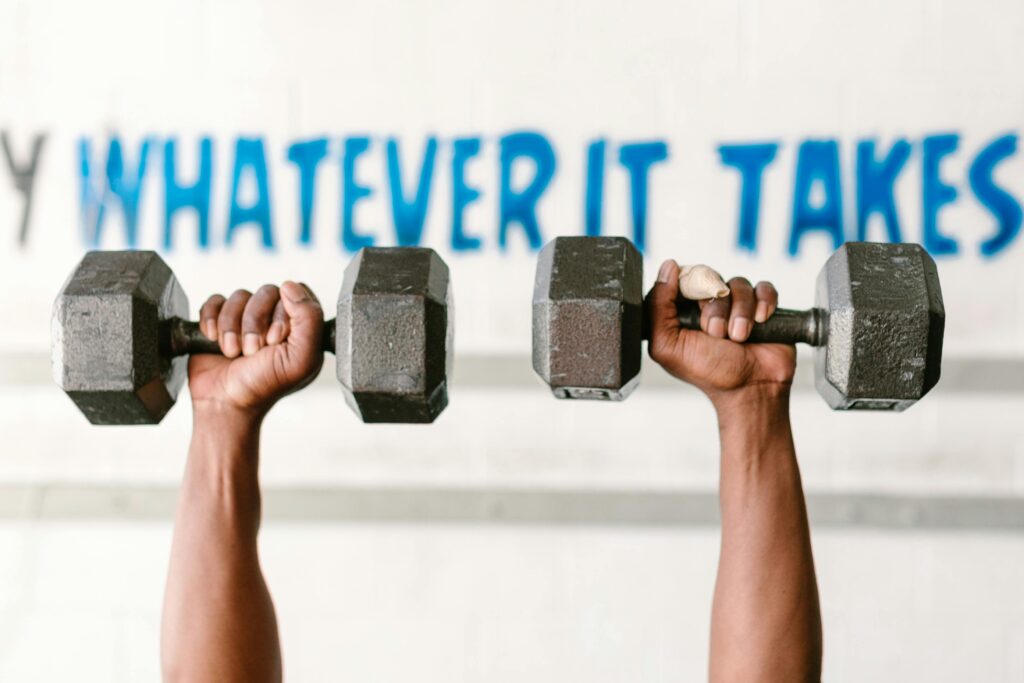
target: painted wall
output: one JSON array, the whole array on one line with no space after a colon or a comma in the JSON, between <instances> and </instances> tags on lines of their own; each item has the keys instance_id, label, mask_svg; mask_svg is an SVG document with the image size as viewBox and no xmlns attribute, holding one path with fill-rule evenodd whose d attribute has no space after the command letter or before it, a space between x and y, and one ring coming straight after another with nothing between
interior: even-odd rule
<instances>
[{"instance_id":1,"label":"painted wall","mask_svg":"<svg viewBox=\"0 0 1024 683\"><path fill-rule=\"evenodd\" d=\"M645 247L649 276L662 257L706 261L726 272L776 280L788 305L809 305L812 279L826 256L846 238L922 242L940 261L949 316L949 354L1019 354L1024 345L1019 278L1024 170L1018 140L1024 107L1015 54L1024 14L1014 3L921 2L881 3L633 3L627 10L615 3L496 3L368 4L233 2L130 3L104 1L97 4L5 2L0 10L0 119L5 152L0 166L0 285L21 295L4 298L0 315L24 319L2 342L6 348L42 350L48 344L44 313L67 272L85 248L156 248L165 251L197 306L206 294L290 275L306 278L332 300L345 262L360 245L422 244L437 248L453 266L459 313L458 348L469 353L522 352L528 348L528 304L536 248L558 234L624 234Z\"/></svg>"},{"instance_id":2,"label":"painted wall","mask_svg":"<svg viewBox=\"0 0 1024 683\"><path fill-rule=\"evenodd\" d=\"M826 628L826 681L1018 681L1024 673L1024 604L1019 576L1024 508L1024 236L1020 232L1024 185L1024 97L1020 53L1024 4L999 0L613 2L430 2L0 0L0 579L0 680L156 681L159 609L174 498L190 427L187 395L156 429L92 428L51 382L48 365L50 304L71 268L89 247L160 249L197 307L208 293L301 277L330 303L355 247L419 243L437 249L452 267L457 314L456 365L450 407L432 428L362 426L341 400L329 362L320 380L270 414L260 474L269 500L262 554L278 606L290 680L690 681L703 679L718 530L700 514L717 484L717 442L707 401L647 364L643 387L622 405L553 401L529 368L530 306L536 247L558 234L617 234L643 242L648 285L661 258L708 262L725 273L775 280L788 307L808 306L819 266L841 239L905 240L925 243L939 263L947 312L944 378L927 399L902 415L832 414L814 393L803 355L792 405L795 435L806 489L827 504L811 513ZM456 489L492 502L442 523L417 516ZM502 490L532 497L528 525L495 524ZM917 507L885 507L891 499L964 512L965 528L932 527ZM377 513L400 499L397 522L319 507L350 496ZM616 502L566 525L578 496ZM641 502L670 496L684 513L667 520Z\"/></svg>"}]
</instances>

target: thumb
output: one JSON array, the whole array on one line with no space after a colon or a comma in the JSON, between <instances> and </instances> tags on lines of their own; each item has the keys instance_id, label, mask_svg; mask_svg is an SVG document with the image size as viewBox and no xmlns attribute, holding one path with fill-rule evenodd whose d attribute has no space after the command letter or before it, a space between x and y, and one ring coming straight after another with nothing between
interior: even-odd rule
<instances>
[{"instance_id":1,"label":"thumb","mask_svg":"<svg viewBox=\"0 0 1024 683\"><path fill-rule=\"evenodd\" d=\"M660 348L667 348L675 343L680 331L676 301L679 295L679 265L673 260L669 259L664 262L659 271L657 281L648 295L647 308L649 323L649 340L651 349Z\"/></svg>"},{"instance_id":2,"label":"thumb","mask_svg":"<svg viewBox=\"0 0 1024 683\"><path fill-rule=\"evenodd\" d=\"M290 330L287 340L289 345L301 351L312 351L318 354L321 350L321 343L324 315L320 304L315 296L305 285L290 281L285 281L280 288L281 298L285 311L288 316Z\"/></svg>"}]
</instances>

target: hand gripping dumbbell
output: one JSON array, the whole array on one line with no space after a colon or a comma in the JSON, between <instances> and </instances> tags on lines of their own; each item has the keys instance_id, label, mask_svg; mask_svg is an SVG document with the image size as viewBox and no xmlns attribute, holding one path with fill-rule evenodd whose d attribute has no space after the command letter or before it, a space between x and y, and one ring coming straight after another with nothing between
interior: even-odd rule
<instances>
[{"instance_id":1,"label":"hand gripping dumbbell","mask_svg":"<svg viewBox=\"0 0 1024 683\"><path fill-rule=\"evenodd\" d=\"M142 251L88 252L67 280L55 302L52 319L52 367L55 380L93 424L157 424L174 403L187 373L184 356L195 353L221 354L218 342L205 338L196 322L188 321L189 302L171 270L156 253ZM447 405L447 389L452 363L453 316L448 265L432 250L421 248L364 248L345 269L335 320L326 323L322 349L337 354L337 374L347 401L364 422L431 423Z\"/></svg>"},{"instance_id":2,"label":"hand gripping dumbbell","mask_svg":"<svg viewBox=\"0 0 1024 683\"><path fill-rule=\"evenodd\" d=\"M926 394L939 380L945 312L935 262L918 244L844 243L828 260L817 278L815 307L806 311L779 309L765 322L754 325L748 342L814 345L816 388L834 410L904 410ZM539 254L533 299L533 366L558 398L624 400L638 384L644 323L641 256L629 240L616 237L560 237L547 244ZM682 328L700 330L700 311L692 301L681 305L678 319Z\"/></svg>"}]
</instances>

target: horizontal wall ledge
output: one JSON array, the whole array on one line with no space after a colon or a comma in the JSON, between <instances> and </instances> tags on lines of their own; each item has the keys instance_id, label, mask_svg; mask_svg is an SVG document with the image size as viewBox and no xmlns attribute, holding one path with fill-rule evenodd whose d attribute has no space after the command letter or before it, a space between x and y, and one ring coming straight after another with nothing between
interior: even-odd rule
<instances>
[{"instance_id":1,"label":"horizontal wall ledge","mask_svg":"<svg viewBox=\"0 0 1024 683\"><path fill-rule=\"evenodd\" d=\"M270 524L282 522L325 523L363 522L382 523L463 523L549 525L660 526L716 526L719 522L718 494L708 491L533 490L400 488L265 488L263 520ZM1024 532L1024 497L919 496L852 492L812 492L806 497L812 526L892 529L981 530ZM171 521L178 491L172 487L41 484L0 487L0 521Z\"/></svg>"},{"instance_id":2,"label":"horizontal wall ledge","mask_svg":"<svg viewBox=\"0 0 1024 683\"><path fill-rule=\"evenodd\" d=\"M1024 357L1009 357L972 357L948 358L943 362L942 375L937 390L969 392L1024 392ZM537 388L541 381L532 370L531 358L524 355L456 355L454 366L453 389L480 387ZM53 384L49 355L40 353L0 353L0 388L14 385ZM678 381L659 369L650 360L645 360L642 381L647 388L669 388L678 386ZM801 354L795 385L798 390L813 390L813 369L810 356ZM336 384L332 362L328 362L319 376L315 384Z\"/></svg>"}]
</instances>

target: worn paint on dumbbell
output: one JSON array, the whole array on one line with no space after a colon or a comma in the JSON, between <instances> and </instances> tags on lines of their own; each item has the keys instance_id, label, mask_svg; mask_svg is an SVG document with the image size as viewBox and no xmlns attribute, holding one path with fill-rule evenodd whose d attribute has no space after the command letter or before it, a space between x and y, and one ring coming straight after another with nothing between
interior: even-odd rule
<instances>
[{"instance_id":1,"label":"worn paint on dumbbell","mask_svg":"<svg viewBox=\"0 0 1024 683\"><path fill-rule=\"evenodd\" d=\"M827 311L827 343L815 352L816 387L834 409L903 410L925 395L939 380L944 329L944 309L936 266L933 260L918 244L846 243L830 257L817 279L815 307Z\"/></svg>"},{"instance_id":2,"label":"worn paint on dumbbell","mask_svg":"<svg viewBox=\"0 0 1024 683\"><path fill-rule=\"evenodd\" d=\"M89 252L83 259L63 287L54 304L52 320L52 368L55 380L93 424L153 424L159 422L174 403L186 376L186 359L160 356L159 321L188 315L188 300L168 266L154 252Z\"/></svg>"},{"instance_id":3,"label":"worn paint on dumbbell","mask_svg":"<svg viewBox=\"0 0 1024 683\"><path fill-rule=\"evenodd\" d=\"M640 329L642 301L642 260L636 249L624 237L604 238L559 238L547 245L539 255L533 302L533 366L560 398L590 398L623 400L639 382L641 340ZM586 264L585 268L575 268L576 264Z\"/></svg>"},{"instance_id":4,"label":"worn paint on dumbbell","mask_svg":"<svg viewBox=\"0 0 1024 683\"><path fill-rule=\"evenodd\" d=\"M220 353L219 343L204 337L195 322L187 321L188 301L168 266L153 252L89 252L72 273L54 303L52 322L52 366L54 378L93 424L157 424L174 403L186 376L186 353ZM433 250L417 248L366 249L347 267L342 295L355 293L338 304L345 335L338 335L335 320L324 324L323 350L339 352L339 375L350 403L365 422L432 422L445 407L451 369L453 332L448 268ZM373 311L369 317L352 317L353 300L357 311Z\"/></svg>"},{"instance_id":5,"label":"worn paint on dumbbell","mask_svg":"<svg viewBox=\"0 0 1024 683\"><path fill-rule=\"evenodd\" d=\"M344 389L347 402L365 422L432 422L447 405L447 386L452 364L454 322L448 266L433 250L424 248L378 248L363 250L347 268L338 300L337 317L337 376Z\"/></svg>"},{"instance_id":6,"label":"worn paint on dumbbell","mask_svg":"<svg viewBox=\"0 0 1024 683\"><path fill-rule=\"evenodd\" d=\"M778 310L767 322L753 325L750 342L806 343L816 347L815 362L818 390L833 409L903 410L924 395L939 381L944 313L935 263L918 244L847 243L831 256L818 278L815 307L807 311ZM550 242L540 254L534 293L533 365L558 398L591 398L622 401L637 385L643 320L632 312L641 295L642 263L636 250L625 238L563 237ZM700 330L699 311L694 303L679 311L680 326Z\"/></svg>"}]
</instances>

